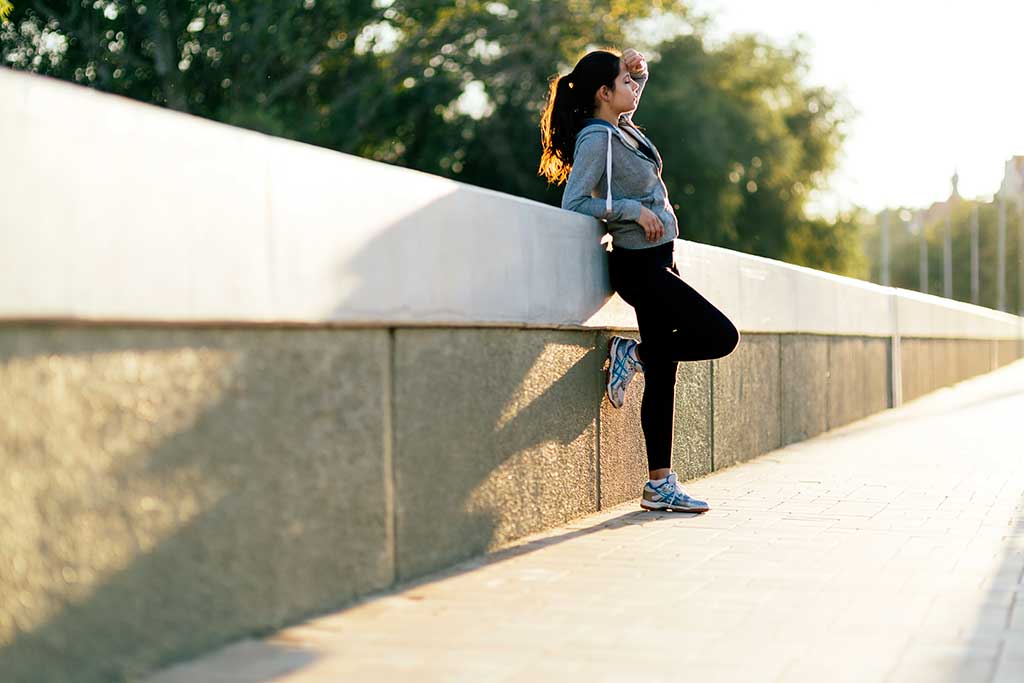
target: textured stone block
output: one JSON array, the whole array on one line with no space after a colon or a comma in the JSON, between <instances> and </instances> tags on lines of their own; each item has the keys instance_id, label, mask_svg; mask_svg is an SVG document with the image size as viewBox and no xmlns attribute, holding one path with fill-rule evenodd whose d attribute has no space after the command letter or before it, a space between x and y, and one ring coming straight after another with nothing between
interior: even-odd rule
<instances>
[{"instance_id":1,"label":"textured stone block","mask_svg":"<svg viewBox=\"0 0 1024 683\"><path fill-rule=\"evenodd\" d=\"M865 374L862 366L863 352L863 339L856 337L832 337L829 341L829 384L827 406L829 429L835 429L859 418L863 411L862 380Z\"/></svg>"},{"instance_id":2,"label":"textured stone block","mask_svg":"<svg viewBox=\"0 0 1024 683\"><path fill-rule=\"evenodd\" d=\"M1016 342L963 339L938 339L909 338L901 340L904 401L909 401L936 390L988 372L1000 366L1014 347Z\"/></svg>"},{"instance_id":3,"label":"textured stone block","mask_svg":"<svg viewBox=\"0 0 1024 683\"><path fill-rule=\"evenodd\" d=\"M900 340L901 350L902 398L905 403L920 397L931 391L933 386L932 369L932 349L931 340L916 338L903 338Z\"/></svg>"},{"instance_id":4,"label":"textured stone block","mask_svg":"<svg viewBox=\"0 0 1024 683\"><path fill-rule=\"evenodd\" d=\"M957 341L950 339L934 339L928 341L932 348L932 383L930 391L955 384L958 380L959 375L958 362L958 355L956 351Z\"/></svg>"},{"instance_id":5,"label":"textured stone block","mask_svg":"<svg viewBox=\"0 0 1024 683\"><path fill-rule=\"evenodd\" d=\"M1024 343L1014 340L1000 340L997 342L997 361L998 367L1002 367L1011 363L1024 356Z\"/></svg>"},{"instance_id":6,"label":"textured stone block","mask_svg":"<svg viewBox=\"0 0 1024 683\"><path fill-rule=\"evenodd\" d=\"M928 341L932 348L934 383L932 390L953 385L970 378L991 371L993 363L992 355L992 342L985 340L963 339L936 339Z\"/></svg>"},{"instance_id":7,"label":"textured stone block","mask_svg":"<svg viewBox=\"0 0 1024 683\"><path fill-rule=\"evenodd\" d=\"M782 335L780 339L781 348L782 438L783 445L807 439L828 430L828 411L829 341L827 337L807 335Z\"/></svg>"},{"instance_id":8,"label":"textured stone block","mask_svg":"<svg viewBox=\"0 0 1024 683\"><path fill-rule=\"evenodd\" d=\"M604 393L605 380L602 375L602 391L600 437L601 506L608 507L633 499L639 499L642 487L648 477L648 464L645 440L640 419L640 412L645 384L643 373L638 373L631 382L623 407L618 409L612 406ZM681 363L677 367L673 432L673 451L672 466L682 481L711 472L711 438L710 361ZM611 333L603 332L598 335L598 348L605 352ZM618 332L620 336L639 337L634 333Z\"/></svg>"},{"instance_id":9,"label":"textured stone block","mask_svg":"<svg viewBox=\"0 0 1024 683\"><path fill-rule=\"evenodd\" d=\"M635 332L602 332L598 334L596 346L604 354L602 367L600 415L600 502L602 509L639 497L643 485L647 479L648 471L645 440L641 426L640 415L645 379L642 373L636 374L627 391L624 405L617 409L612 406L605 393L608 343L612 334L639 339L639 335Z\"/></svg>"},{"instance_id":10,"label":"textured stone block","mask_svg":"<svg viewBox=\"0 0 1024 683\"><path fill-rule=\"evenodd\" d=\"M891 353L892 339L869 337L863 339L864 395L864 417L893 407L892 386L893 362Z\"/></svg>"},{"instance_id":11,"label":"textured stone block","mask_svg":"<svg viewBox=\"0 0 1024 683\"><path fill-rule=\"evenodd\" d=\"M889 340L877 338L833 337L830 341L829 360L828 429L834 429L869 415L886 409L891 405L890 382Z\"/></svg>"},{"instance_id":12,"label":"textured stone block","mask_svg":"<svg viewBox=\"0 0 1024 683\"><path fill-rule=\"evenodd\" d=\"M972 340L957 340L956 345L958 377L958 382L987 373L993 369L993 345L991 341L970 339Z\"/></svg>"},{"instance_id":13,"label":"textured stone block","mask_svg":"<svg viewBox=\"0 0 1024 683\"><path fill-rule=\"evenodd\" d=\"M712 426L713 421L711 383L713 361L680 363L677 377L673 461L673 467L683 480L702 476L713 471Z\"/></svg>"},{"instance_id":14,"label":"textured stone block","mask_svg":"<svg viewBox=\"0 0 1024 683\"><path fill-rule=\"evenodd\" d=\"M730 356L713 361L713 465L716 470L750 459L781 446L780 344L778 335L762 334L744 334L740 344Z\"/></svg>"},{"instance_id":15,"label":"textured stone block","mask_svg":"<svg viewBox=\"0 0 1024 683\"><path fill-rule=\"evenodd\" d=\"M130 679L161 664L198 654L219 643L288 622L392 584L394 569L386 459L389 343L387 331L168 329L101 327L0 326L0 496L0 593L20 598L0 601L0 645L4 680L97 682Z\"/></svg>"},{"instance_id":16,"label":"textured stone block","mask_svg":"<svg viewBox=\"0 0 1024 683\"><path fill-rule=\"evenodd\" d=\"M597 418L603 389L602 370L606 350L596 347L594 332L493 329L403 329L396 331L395 365L395 456L398 571L401 579L414 577L480 553L522 536L597 510Z\"/></svg>"}]
</instances>

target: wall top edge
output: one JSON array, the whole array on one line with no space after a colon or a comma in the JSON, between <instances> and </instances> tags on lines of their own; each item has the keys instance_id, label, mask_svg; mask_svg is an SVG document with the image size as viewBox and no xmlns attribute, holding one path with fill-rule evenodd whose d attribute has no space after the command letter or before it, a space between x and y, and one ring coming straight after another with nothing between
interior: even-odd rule
<instances>
[{"instance_id":1,"label":"wall top edge","mask_svg":"<svg viewBox=\"0 0 1024 683\"><path fill-rule=\"evenodd\" d=\"M422 172L236 127L40 75L0 68L0 112L12 125L0 129L0 144L13 167L26 170L5 180L6 193L0 211L0 325L17 323L354 327L433 326L636 330L635 311L610 292L601 222L545 203ZM680 239L674 246L683 279L730 317L743 333L960 338L1014 338L1024 333L1022 318L997 311ZM102 183L120 186L129 202L106 206L96 180L74 164L56 163L47 152L60 148L79 150L81 159L103 155L109 167ZM62 192L42 194L41 176ZM183 166L194 170L190 175L167 172Z\"/></svg>"},{"instance_id":2,"label":"wall top edge","mask_svg":"<svg viewBox=\"0 0 1024 683\"><path fill-rule=\"evenodd\" d=\"M147 319L131 318L44 316L0 317L0 330L20 327L85 328L111 328L118 327L168 329L301 330L446 329L554 330L596 333L620 331L636 332L636 325L599 325L560 323L539 323L508 321L408 320L324 321L280 319L220 319L186 318L177 319L159 318ZM864 338L889 339L893 335L819 330L749 330L740 328L743 335L763 335ZM999 335L941 334L906 334L903 338L1005 341L1019 341L1016 336Z\"/></svg>"}]
</instances>

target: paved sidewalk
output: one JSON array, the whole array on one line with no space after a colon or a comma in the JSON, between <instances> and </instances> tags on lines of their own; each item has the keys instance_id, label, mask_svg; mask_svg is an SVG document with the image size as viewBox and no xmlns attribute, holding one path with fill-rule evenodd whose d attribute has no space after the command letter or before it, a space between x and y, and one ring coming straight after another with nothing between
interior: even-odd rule
<instances>
[{"instance_id":1,"label":"paved sidewalk","mask_svg":"<svg viewBox=\"0 0 1024 683\"><path fill-rule=\"evenodd\" d=\"M504 550L257 641L246 641L157 675L151 683L335 683L343 681L591 682L842 681L1024 681L1024 361L847 427L688 483L686 487L713 507L704 515L642 512L633 502L520 541Z\"/></svg>"}]
</instances>

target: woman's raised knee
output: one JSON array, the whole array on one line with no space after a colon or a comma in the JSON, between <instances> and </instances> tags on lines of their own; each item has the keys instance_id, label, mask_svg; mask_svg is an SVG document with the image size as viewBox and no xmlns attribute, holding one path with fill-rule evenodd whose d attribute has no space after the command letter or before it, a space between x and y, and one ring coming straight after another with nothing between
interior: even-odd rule
<instances>
[{"instance_id":1,"label":"woman's raised knee","mask_svg":"<svg viewBox=\"0 0 1024 683\"><path fill-rule=\"evenodd\" d=\"M739 344L741 337L740 333L736 327L730 321L722 336L722 351L718 357L724 357L730 355Z\"/></svg>"}]
</instances>

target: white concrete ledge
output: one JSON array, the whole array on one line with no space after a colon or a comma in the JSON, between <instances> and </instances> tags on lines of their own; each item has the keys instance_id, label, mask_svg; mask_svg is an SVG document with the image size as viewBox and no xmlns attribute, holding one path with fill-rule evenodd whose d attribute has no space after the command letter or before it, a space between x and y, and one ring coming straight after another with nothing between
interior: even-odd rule
<instances>
[{"instance_id":1,"label":"white concrete ledge","mask_svg":"<svg viewBox=\"0 0 1024 683\"><path fill-rule=\"evenodd\" d=\"M600 222L544 204L426 174L224 125L47 78L0 68L0 145L8 169L0 210L0 320L65 320L170 323L570 326L636 328L634 311L610 291ZM1016 316L858 281L700 244L677 241L677 261L683 277L729 315L743 332L1019 339L1023 326Z\"/></svg>"}]
</instances>

